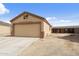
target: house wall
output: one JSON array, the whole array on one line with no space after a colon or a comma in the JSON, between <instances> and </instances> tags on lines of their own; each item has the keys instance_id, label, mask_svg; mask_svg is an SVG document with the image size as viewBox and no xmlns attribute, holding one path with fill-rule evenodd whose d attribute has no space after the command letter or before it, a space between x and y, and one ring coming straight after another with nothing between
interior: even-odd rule
<instances>
[{"instance_id":1,"label":"house wall","mask_svg":"<svg viewBox=\"0 0 79 59\"><path fill-rule=\"evenodd\" d=\"M38 18L30 15L28 15L27 19L24 19L24 15L21 16L16 19L18 20L15 20L11 23L15 23L24 22L29 22L30 21L35 22L39 22L43 21Z\"/></svg>"},{"instance_id":2,"label":"house wall","mask_svg":"<svg viewBox=\"0 0 79 59\"><path fill-rule=\"evenodd\" d=\"M41 37L44 37L50 34L51 33L51 29L52 29L47 23L42 20L40 20L42 19L35 16L29 14L28 13L28 17L25 19L24 20L24 15L27 15L27 14L25 14L17 18L11 22L12 24L11 33L12 35L14 31L13 30L14 26L12 26L17 24L15 23L21 23L26 22L24 23L32 22L36 22L34 23L39 22L41 23L40 28L41 26L40 32L41 30Z\"/></svg>"},{"instance_id":3,"label":"house wall","mask_svg":"<svg viewBox=\"0 0 79 59\"><path fill-rule=\"evenodd\" d=\"M44 37L45 37L51 34L51 29L52 29L47 23L43 22L43 24L44 28L43 26L44 32Z\"/></svg>"},{"instance_id":4,"label":"house wall","mask_svg":"<svg viewBox=\"0 0 79 59\"><path fill-rule=\"evenodd\" d=\"M0 25L0 36L9 35L10 35L10 26L8 26Z\"/></svg>"},{"instance_id":5,"label":"house wall","mask_svg":"<svg viewBox=\"0 0 79 59\"><path fill-rule=\"evenodd\" d=\"M53 28L52 31L52 33L74 33L74 28Z\"/></svg>"},{"instance_id":6,"label":"house wall","mask_svg":"<svg viewBox=\"0 0 79 59\"><path fill-rule=\"evenodd\" d=\"M29 14L27 19L22 18L25 17L23 16L27 14L25 14L23 15L22 16L17 18L17 20L15 20L11 23L14 24L14 23L27 22L41 22L42 23L41 26L41 31L43 31L43 26L42 28L43 24L42 22L44 22L40 19L34 16L30 15Z\"/></svg>"},{"instance_id":7,"label":"house wall","mask_svg":"<svg viewBox=\"0 0 79 59\"><path fill-rule=\"evenodd\" d=\"M75 28L74 31L76 34L79 34L79 28Z\"/></svg>"}]
</instances>

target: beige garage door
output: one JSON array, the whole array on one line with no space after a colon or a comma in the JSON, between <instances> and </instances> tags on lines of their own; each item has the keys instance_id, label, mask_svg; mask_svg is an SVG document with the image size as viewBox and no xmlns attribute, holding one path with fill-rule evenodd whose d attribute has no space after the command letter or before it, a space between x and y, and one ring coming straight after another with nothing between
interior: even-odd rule
<instances>
[{"instance_id":1,"label":"beige garage door","mask_svg":"<svg viewBox=\"0 0 79 59\"><path fill-rule=\"evenodd\" d=\"M40 37L40 24L16 24L14 27L14 35L17 36L21 36L34 37Z\"/></svg>"}]
</instances>

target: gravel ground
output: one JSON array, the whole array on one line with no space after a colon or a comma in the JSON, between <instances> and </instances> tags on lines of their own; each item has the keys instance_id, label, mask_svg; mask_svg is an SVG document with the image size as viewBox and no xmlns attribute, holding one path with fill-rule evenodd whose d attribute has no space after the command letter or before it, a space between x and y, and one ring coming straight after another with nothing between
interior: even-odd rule
<instances>
[{"instance_id":1,"label":"gravel ground","mask_svg":"<svg viewBox=\"0 0 79 59\"><path fill-rule=\"evenodd\" d=\"M0 37L0 56L15 56L19 54L17 53L19 53L24 49L26 48L34 42L40 39L36 38L32 38L18 37Z\"/></svg>"},{"instance_id":2,"label":"gravel ground","mask_svg":"<svg viewBox=\"0 0 79 59\"><path fill-rule=\"evenodd\" d=\"M78 56L79 54L79 35L71 34L54 34L50 35L50 36L43 39L37 41L27 48L26 48L20 53L18 55L26 56L30 56L28 55L33 56Z\"/></svg>"}]
</instances>

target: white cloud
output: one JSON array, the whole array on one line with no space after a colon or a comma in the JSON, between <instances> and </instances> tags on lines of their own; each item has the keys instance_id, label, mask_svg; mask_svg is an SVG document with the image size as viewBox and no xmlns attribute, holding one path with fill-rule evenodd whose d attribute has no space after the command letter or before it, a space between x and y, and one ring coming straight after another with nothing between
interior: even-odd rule
<instances>
[{"instance_id":1,"label":"white cloud","mask_svg":"<svg viewBox=\"0 0 79 59\"><path fill-rule=\"evenodd\" d=\"M68 23L72 21L68 20L60 20L60 22L63 22Z\"/></svg>"},{"instance_id":2,"label":"white cloud","mask_svg":"<svg viewBox=\"0 0 79 59\"><path fill-rule=\"evenodd\" d=\"M46 18L51 25L53 25L54 22L53 21L57 18L55 17L46 17Z\"/></svg>"},{"instance_id":3,"label":"white cloud","mask_svg":"<svg viewBox=\"0 0 79 59\"><path fill-rule=\"evenodd\" d=\"M47 17L46 19L48 20L51 25L56 26L62 26L73 25L71 20L59 19L61 18L53 17Z\"/></svg>"},{"instance_id":4,"label":"white cloud","mask_svg":"<svg viewBox=\"0 0 79 59\"><path fill-rule=\"evenodd\" d=\"M8 20L4 21L5 22L10 24L10 21L6 21Z\"/></svg>"},{"instance_id":5,"label":"white cloud","mask_svg":"<svg viewBox=\"0 0 79 59\"><path fill-rule=\"evenodd\" d=\"M10 21L5 19L0 19L0 21L7 22L5 23L10 23Z\"/></svg>"},{"instance_id":6,"label":"white cloud","mask_svg":"<svg viewBox=\"0 0 79 59\"><path fill-rule=\"evenodd\" d=\"M48 17L45 19L50 20L54 20L58 18L54 17Z\"/></svg>"},{"instance_id":7,"label":"white cloud","mask_svg":"<svg viewBox=\"0 0 79 59\"><path fill-rule=\"evenodd\" d=\"M49 20L53 19L50 17L45 18L48 20Z\"/></svg>"},{"instance_id":8,"label":"white cloud","mask_svg":"<svg viewBox=\"0 0 79 59\"><path fill-rule=\"evenodd\" d=\"M56 17L52 17L52 19L58 19Z\"/></svg>"},{"instance_id":9,"label":"white cloud","mask_svg":"<svg viewBox=\"0 0 79 59\"><path fill-rule=\"evenodd\" d=\"M1 2L0 4L0 14L10 13L9 12L9 11Z\"/></svg>"}]
</instances>

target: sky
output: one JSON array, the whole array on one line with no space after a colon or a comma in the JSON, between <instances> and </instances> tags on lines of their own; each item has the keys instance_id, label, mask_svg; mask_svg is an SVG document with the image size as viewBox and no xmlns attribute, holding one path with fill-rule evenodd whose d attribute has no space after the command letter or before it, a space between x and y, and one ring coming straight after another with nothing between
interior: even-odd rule
<instances>
[{"instance_id":1,"label":"sky","mask_svg":"<svg viewBox=\"0 0 79 59\"><path fill-rule=\"evenodd\" d=\"M79 4L77 3L2 3L4 4L0 3L0 21L8 22L16 16L25 11L28 12L33 13L37 15L41 16L47 19L49 23L53 26L74 26L79 25Z\"/></svg>"}]
</instances>

